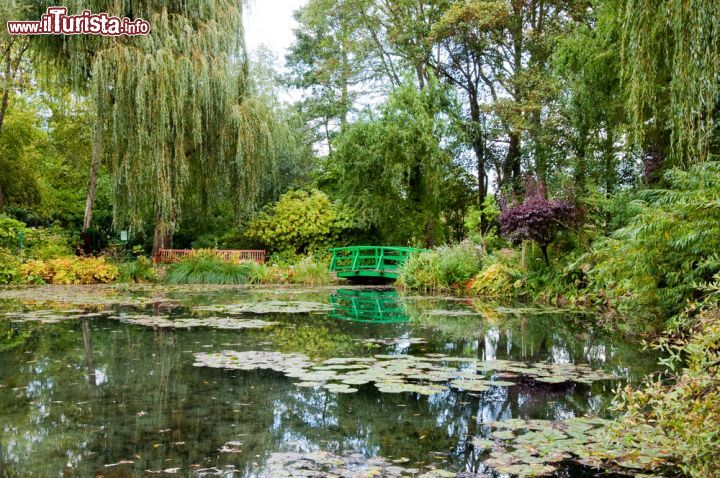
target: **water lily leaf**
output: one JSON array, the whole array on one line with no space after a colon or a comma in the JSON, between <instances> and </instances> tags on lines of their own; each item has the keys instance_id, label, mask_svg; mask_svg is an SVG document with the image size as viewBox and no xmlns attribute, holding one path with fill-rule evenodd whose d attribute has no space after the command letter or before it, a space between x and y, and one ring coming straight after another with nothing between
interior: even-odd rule
<instances>
[{"instance_id":1,"label":"water lily leaf","mask_svg":"<svg viewBox=\"0 0 720 478\"><path fill-rule=\"evenodd\" d=\"M532 464L515 464L513 465L503 466L495 468L499 473L504 473L520 477L539 477L548 476L555 472L556 468L550 465Z\"/></svg>"},{"instance_id":2,"label":"water lily leaf","mask_svg":"<svg viewBox=\"0 0 720 478\"><path fill-rule=\"evenodd\" d=\"M480 437L473 437L470 442L473 446L479 449L489 450L493 448L496 443L492 440Z\"/></svg>"},{"instance_id":3,"label":"water lily leaf","mask_svg":"<svg viewBox=\"0 0 720 478\"><path fill-rule=\"evenodd\" d=\"M499 430L492 432L491 436L496 439L505 440L511 440L515 438L515 434L512 431L508 430Z\"/></svg>"}]
</instances>

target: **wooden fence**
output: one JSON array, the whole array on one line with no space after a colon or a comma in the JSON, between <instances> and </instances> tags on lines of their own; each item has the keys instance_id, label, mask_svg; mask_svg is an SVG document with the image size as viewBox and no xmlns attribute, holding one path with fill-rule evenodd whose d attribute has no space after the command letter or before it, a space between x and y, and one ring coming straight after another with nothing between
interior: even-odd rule
<instances>
[{"instance_id":1,"label":"wooden fence","mask_svg":"<svg viewBox=\"0 0 720 478\"><path fill-rule=\"evenodd\" d=\"M224 260L233 262L248 261L254 261L260 263L264 263L266 254L264 250L211 250L211 252ZM191 256L199 252L198 250L186 250L160 249L158 253L154 258L154 263L169 263L176 262L185 257Z\"/></svg>"}]
</instances>

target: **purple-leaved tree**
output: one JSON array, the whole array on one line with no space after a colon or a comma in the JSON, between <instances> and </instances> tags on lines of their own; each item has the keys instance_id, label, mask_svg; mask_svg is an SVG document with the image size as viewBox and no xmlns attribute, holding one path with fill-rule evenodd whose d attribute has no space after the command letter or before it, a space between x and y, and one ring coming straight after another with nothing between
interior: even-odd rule
<instances>
[{"instance_id":1,"label":"purple-leaved tree","mask_svg":"<svg viewBox=\"0 0 720 478\"><path fill-rule=\"evenodd\" d=\"M501 211L499 219L501 234L514 243L518 244L525 240L535 241L541 248L546 264L549 265L548 247L555 239L559 231L569 228L576 218L576 208L569 202L558 200L547 200L544 185L533 180L528 180L526 184L525 199L521 202L508 203L505 199L500 201Z\"/></svg>"}]
</instances>

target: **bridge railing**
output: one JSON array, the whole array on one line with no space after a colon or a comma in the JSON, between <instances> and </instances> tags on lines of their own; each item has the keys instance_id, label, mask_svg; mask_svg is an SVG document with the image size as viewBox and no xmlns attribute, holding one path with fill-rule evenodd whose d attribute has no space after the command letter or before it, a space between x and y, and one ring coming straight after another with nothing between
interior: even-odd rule
<instances>
[{"instance_id":1,"label":"bridge railing","mask_svg":"<svg viewBox=\"0 0 720 478\"><path fill-rule=\"evenodd\" d=\"M336 248L330 250L333 254L330 267L330 271L338 273L347 273L363 271L372 271L386 273L393 273L398 272L400 268L407 260L412 253L420 252L420 249L405 247L375 246L354 246L350 247Z\"/></svg>"},{"instance_id":2,"label":"bridge railing","mask_svg":"<svg viewBox=\"0 0 720 478\"><path fill-rule=\"evenodd\" d=\"M264 263L266 254L264 250L211 250L210 252L215 255L226 261L232 262L251 261L260 263ZM154 263L169 263L176 262L184 258L197 254L200 250L187 249L183 250L169 249L160 249L154 257Z\"/></svg>"}]
</instances>

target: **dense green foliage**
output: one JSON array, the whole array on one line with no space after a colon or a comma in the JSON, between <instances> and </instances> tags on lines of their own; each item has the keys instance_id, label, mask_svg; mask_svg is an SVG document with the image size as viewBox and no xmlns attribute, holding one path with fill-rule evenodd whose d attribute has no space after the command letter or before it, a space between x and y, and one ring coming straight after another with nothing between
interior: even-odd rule
<instances>
[{"instance_id":1,"label":"dense green foliage","mask_svg":"<svg viewBox=\"0 0 720 478\"><path fill-rule=\"evenodd\" d=\"M659 131L671 133L673 163L687 165L712 158L720 152L717 141L719 115L717 106L720 101L720 30L717 26L720 15L720 4L713 0L694 1L691 8L683 2L672 0L631 0L620 4L619 10L622 33L623 74L628 90L628 107L632 116L632 123L641 143L646 135Z\"/></svg>"},{"instance_id":2,"label":"dense green foliage","mask_svg":"<svg viewBox=\"0 0 720 478\"><path fill-rule=\"evenodd\" d=\"M254 284L300 284L313 286L330 284L335 281L334 277L329 273L327 264L316 260L311 257L306 257L295 264L280 268L252 262L232 262L224 260L211 251L201 251L170 265L165 272L163 281L170 284L210 284L231 285ZM144 264L138 264L127 270L136 272L136 276L131 278L136 282L153 280L154 276L151 268L148 272ZM127 265L120 265L120 281L130 282L123 277L123 269ZM138 268L143 275L138 277Z\"/></svg>"},{"instance_id":3,"label":"dense green foliage","mask_svg":"<svg viewBox=\"0 0 720 478\"><path fill-rule=\"evenodd\" d=\"M328 248L346 243L350 240L355 229L354 216L349 208L340 204L332 203L328 196L317 190L305 191L300 190L289 192L282 196L278 202L270 206L249 223L246 232L247 237L272 251L284 260L293 260L299 255L317 253L326 254Z\"/></svg>"},{"instance_id":4,"label":"dense green foliage","mask_svg":"<svg viewBox=\"0 0 720 478\"><path fill-rule=\"evenodd\" d=\"M429 290L449 290L462 287L478 273L481 267L481 253L478 247L468 241L457 245L449 247L441 247L434 250L413 254L403 267L399 280L400 284L410 288Z\"/></svg>"},{"instance_id":5,"label":"dense green foliage","mask_svg":"<svg viewBox=\"0 0 720 478\"><path fill-rule=\"evenodd\" d=\"M360 225L371 231L381 243L398 244L435 245L453 237L452 228L461 230L462 225L452 223L454 208L464 210L468 204L469 187L460 168L456 168L447 144L455 140L452 124L448 117L454 106L449 92L433 79L425 89L419 91L412 85L407 83L393 92L381 109L379 116L367 115L350 126L338 137L332 163L328 164L326 181L333 182L338 196L355 208ZM457 205L457 196L466 195Z\"/></svg>"},{"instance_id":6,"label":"dense green foliage","mask_svg":"<svg viewBox=\"0 0 720 478\"><path fill-rule=\"evenodd\" d=\"M20 258L13 252L7 249L0 247L0 285L11 284L19 282L21 278L20 269L22 264Z\"/></svg>"},{"instance_id":7,"label":"dense green foliage","mask_svg":"<svg viewBox=\"0 0 720 478\"><path fill-rule=\"evenodd\" d=\"M624 203L625 224L608 237L599 239L591 252L582 259L594 265L588 273L589 288L607 290L625 311L646 316L673 316L683 309L688 299L696 298L697 285L709 281L720 269L720 209L717 202L720 197L720 163L702 163L687 171L671 170L666 175L668 189L650 189L639 192L633 200Z\"/></svg>"},{"instance_id":8,"label":"dense green foliage","mask_svg":"<svg viewBox=\"0 0 720 478\"><path fill-rule=\"evenodd\" d=\"M620 396L619 410L625 413L622 418L615 426L614 438L625 443L631 441L641 448L658 443L674 450L679 466L687 475L695 477L711 477L720 474L720 464L717 459L720 454L720 438L718 434L720 419L720 336L720 276L705 290L710 295L688 314L683 314L685 320L691 322L691 332L680 338L671 335L654 347L662 349L670 357L667 361L677 372L677 376L648 380L643 389L637 390L627 387Z\"/></svg>"}]
</instances>

